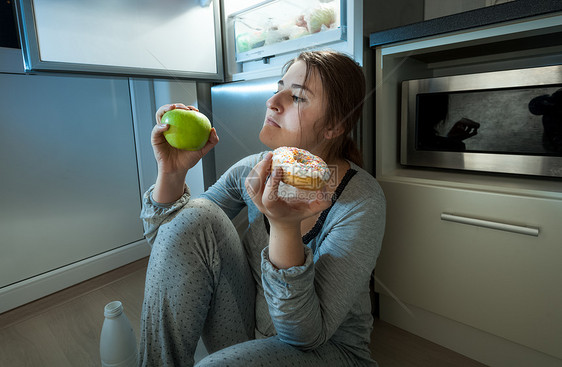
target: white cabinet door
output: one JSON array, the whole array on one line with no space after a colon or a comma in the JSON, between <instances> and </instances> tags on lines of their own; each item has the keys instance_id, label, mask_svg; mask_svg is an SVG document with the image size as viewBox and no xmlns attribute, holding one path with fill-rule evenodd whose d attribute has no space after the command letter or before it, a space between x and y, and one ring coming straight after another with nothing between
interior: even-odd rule
<instances>
[{"instance_id":1,"label":"white cabinet door","mask_svg":"<svg viewBox=\"0 0 562 367\"><path fill-rule=\"evenodd\" d=\"M387 198L387 226L383 245L376 269L377 276L388 289L404 302L562 359L560 347L562 331L562 235L562 200L554 198L543 198L384 181L380 183ZM458 216L539 229L538 237L442 220L441 213L451 213ZM381 293L389 294L382 288Z\"/></svg>"},{"instance_id":2,"label":"white cabinet door","mask_svg":"<svg viewBox=\"0 0 562 367\"><path fill-rule=\"evenodd\" d=\"M0 101L0 253L0 288L142 239L143 231L139 218L140 198L128 81L124 78L0 74L2 97Z\"/></svg>"}]
</instances>

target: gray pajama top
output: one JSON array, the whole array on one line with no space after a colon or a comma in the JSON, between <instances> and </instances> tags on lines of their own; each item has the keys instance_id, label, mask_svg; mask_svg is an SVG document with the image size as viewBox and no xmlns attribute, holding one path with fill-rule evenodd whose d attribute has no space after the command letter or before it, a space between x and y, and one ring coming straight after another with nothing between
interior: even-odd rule
<instances>
[{"instance_id":1,"label":"gray pajama top","mask_svg":"<svg viewBox=\"0 0 562 367\"><path fill-rule=\"evenodd\" d=\"M253 167L264 157L267 151L242 159L221 176L219 180L201 196L221 207L232 220L247 205L249 224L242 238L243 243L256 285L256 337L267 337L277 334L281 340L302 350L314 349L330 339L362 359L370 360L369 343L373 322L369 289L370 278L380 251L385 225L385 198L379 185L371 175L350 161L351 167L339 188L343 189L331 207L323 213L313 229L302 238L305 245L305 264L287 269L277 269L269 262L267 246L269 241L267 220L254 204L245 189L245 179ZM168 210L162 210L162 206L150 200L152 206L143 208L146 239L152 244L160 224L172 218L189 199L189 189L176 203L168 205Z\"/></svg>"}]
</instances>

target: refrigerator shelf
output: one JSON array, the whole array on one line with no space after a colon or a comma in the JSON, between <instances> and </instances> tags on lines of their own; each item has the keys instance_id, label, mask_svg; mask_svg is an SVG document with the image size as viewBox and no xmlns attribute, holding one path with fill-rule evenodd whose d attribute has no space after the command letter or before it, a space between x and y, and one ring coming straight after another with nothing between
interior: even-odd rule
<instances>
[{"instance_id":1,"label":"refrigerator shelf","mask_svg":"<svg viewBox=\"0 0 562 367\"><path fill-rule=\"evenodd\" d=\"M288 52L320 46L346 39L346 0L268 0L230 15L234 23L235 53L236 61L241 62L265 58Z\"/></svg>"}]
</instances>

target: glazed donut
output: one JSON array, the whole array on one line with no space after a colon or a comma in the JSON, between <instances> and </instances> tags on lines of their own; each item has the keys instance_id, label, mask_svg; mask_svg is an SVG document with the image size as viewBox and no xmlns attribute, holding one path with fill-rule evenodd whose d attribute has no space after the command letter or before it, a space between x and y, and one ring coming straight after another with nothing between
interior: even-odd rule
<instances>
[{"instance_id":1,"label":"glazed donut","mask_svg":"<svg viewBox=\"0 0 562 367\"><path fill-rule=\"evenodd\" d=\"M327 165L321 158L316 156L305 150L293 147L279 147L273 151L272 164L272 170L280 166L283 170L283 175L282 182L300 189L309 190L319 190L327 183L330 177L330 171Z\"/></svg>"}]
</instances>

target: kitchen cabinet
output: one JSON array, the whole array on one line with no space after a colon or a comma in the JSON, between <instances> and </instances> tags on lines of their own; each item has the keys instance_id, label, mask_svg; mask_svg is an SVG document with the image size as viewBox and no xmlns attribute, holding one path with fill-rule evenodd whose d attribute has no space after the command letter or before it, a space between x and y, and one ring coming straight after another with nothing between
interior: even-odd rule
<instances>
[{"instance_id":1,"label":"kitchen cabinet","mask_svg":"<svg viewBox=\"0 0 562 367\"><path fill-rule=\"evenodd\" d=\"M127 79L88 78L71 76L33 76L1 74L0 81L4 90L11 92L0 101L3 119L0 147L2 179L0 195L2 236L4 254L0 268L0 288L5 286L103 252L117 246L142 239L142 229L138 219L140 209L138 181Z\"/></svg>"},{"instance_id":2,"label":"kitchen cabinet","mask_svg":"<svg viewBox=\"0 0 562 367\"><path fill-rule=\"evenodd\" d=\"M376 271L377 277L404 302L562 359L560 351L562 328L562 277L560 273L562 254L562 228L559 224L562 217L562 199L529 196L401 182L381 181L389 205L387 215L388 225L381 255ZM442 213L452 213L465 217L539 228L538 237L441 220Z\"/></svg>"},{"instance_id":3,"label":"kitchen cabinet","mask_svg":"<svg viewBox=\"0 0 562 367\"><path fill-rule=\"evenodd\" d=\"M21 53L14 49L0 49L2 63L0 71L2 125L0 129L0 170L2 177L0 184L0 248L3 254L0 258L0 313L7 310L148 255L149 249L143 237L143 229L139 218L140 208L140 195L139 173L143 168L137 161L138 148L135 140L133 111L129 79L66 74L26 75L17 70L16 63L21 68Z\"/></svg>"},{"instance_id":4,"label":"kitchen cabinet","mask_svg":"<svg viewBox=\"0 0 562 367\"><path fill-rule=\"evenodd\" d=\"M441 33L432 33L374 45L378 86L376 94L376 176L387 197L387 226L381 252L375 272L377 291L381 294L380 317L384 320L491 366L526 365L562 366L562 272L562 226L562 183L560 179L411 167L399 164L401 107L400 86L403 80L562 64L562 46L559 41L562 21L562 13L555 12L531 17ZM528 235L449 221L443 214L538 230L538 235ZM549 41L547 45L528 41L537 36ZM414 25L403 32L412 32Z\"/></svg>"}]
</instances>

